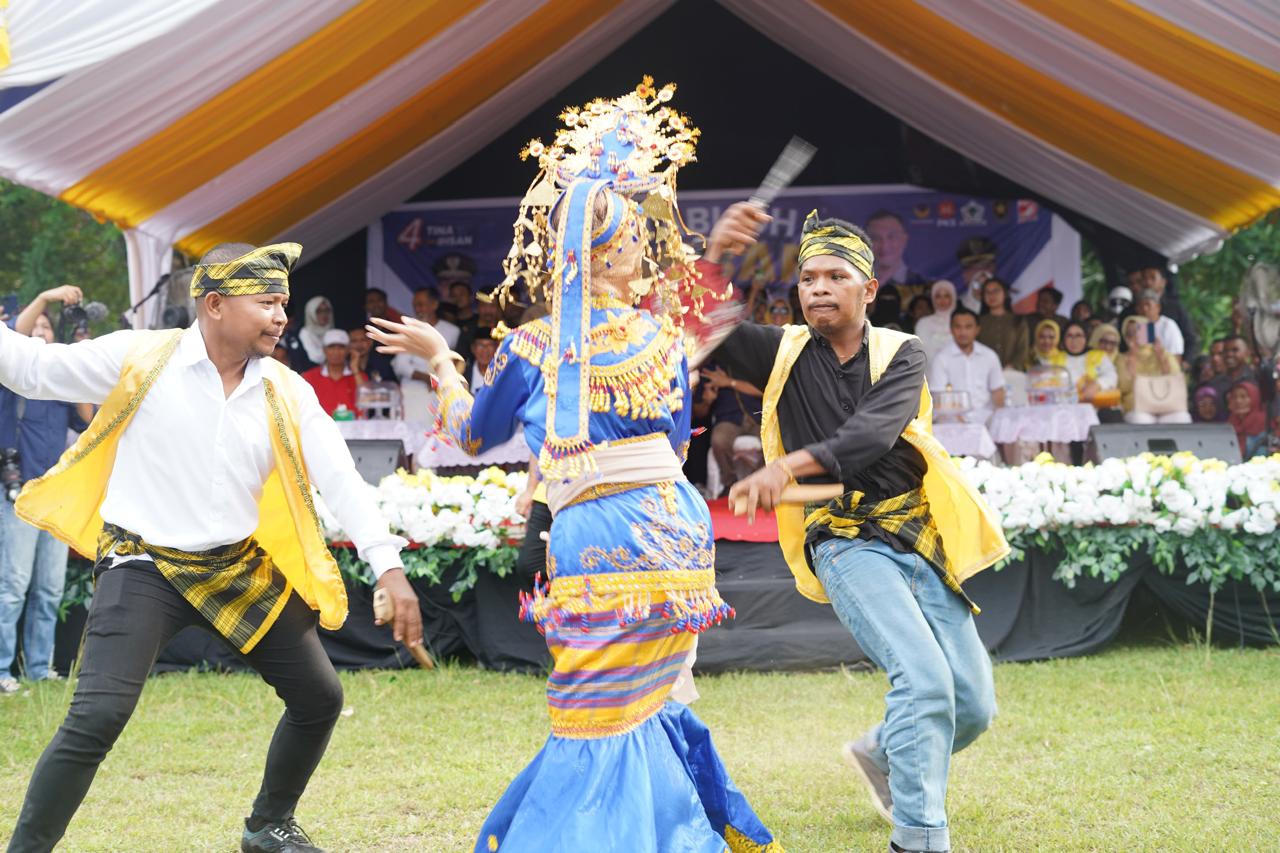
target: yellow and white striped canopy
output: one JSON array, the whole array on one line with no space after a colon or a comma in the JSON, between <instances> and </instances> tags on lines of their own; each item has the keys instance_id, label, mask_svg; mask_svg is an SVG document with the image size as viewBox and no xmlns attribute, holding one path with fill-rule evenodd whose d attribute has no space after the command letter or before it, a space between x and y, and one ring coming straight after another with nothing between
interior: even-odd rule
<instances>
[{"instance_id":1,"label":"yellow and white striped canopy","mask_svg":"<svg viewBox=\"0 0 1280 853\"><path fill-rule=\"evenodd\" d=\"M75 204L126 229L134 288L146 290L164 268L170 244L196 255L218 242L295 240L314 256L442 175L584 72L675 0L183 0L183 19L157 36L157 0L9 0L9 33L0 33L0 87L7 86L4 43L17 70L28 53L57 54L35 34L102 26L100 15L56 16L50 9L108 5L116 14L136 3L137 38L118 40L118 52L75 71L0 116L0 174ZM1212 248L1225 236L1280 204L1280 4L1228 0L721 0L726 8L859 94L962 154L1175 260ZM101 54L103 39L83 38Z\"/></svg>"}]
</instances>

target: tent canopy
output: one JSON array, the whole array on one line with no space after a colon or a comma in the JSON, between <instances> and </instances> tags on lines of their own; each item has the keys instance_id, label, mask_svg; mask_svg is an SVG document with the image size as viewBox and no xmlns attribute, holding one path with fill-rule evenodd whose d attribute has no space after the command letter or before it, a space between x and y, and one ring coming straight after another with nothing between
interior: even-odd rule
<instances>
[{"instance_id":1,"label":"tent canopy","mask_svg":"<svg viewBox=\"0 0 1280 853\"><path fill-rule=\"evenodd\" d=\"M578 77L673 4L674 0L413 0L306 0L203 0L184 5L182 17L163 17L157 0L14 0L7 14L11 65L0 69L0 87L41 83L39 68L58 79L0 115L0 173L110 220L126 229L134 294L144 292L166 268L171 244L195 255L222 241L296 239L314 256L443 175ZM961 4L924 0L894 4L892 15L870 0L722 0L723 7L814 67L928 136L1062 206L1077 211L1176 261L1210 249L1228 234L1280 205L1280 10L1243 0L1113 2L1109 0L979 0ZM103 15L85 14L93 6L136 10L127 38L103 41Z\"/></svg>"}]
</instances>

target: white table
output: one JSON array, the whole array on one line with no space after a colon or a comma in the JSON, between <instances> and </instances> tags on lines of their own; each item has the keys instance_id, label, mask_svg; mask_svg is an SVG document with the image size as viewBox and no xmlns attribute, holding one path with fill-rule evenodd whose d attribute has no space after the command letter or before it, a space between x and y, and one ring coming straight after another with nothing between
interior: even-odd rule
<instances>
[{"instance_id":1,"label":"white table","mask_svg":"<svg viewBox=\"0 0 1280 853\"><path fill-rule=\"evenodd\" d=\"M489 449L476 457L470 456L458 448L444 443L434 436L424 436L425 440L414 455L417 469L430 468L484 467L494 465L525 463L529 460L530 451L520 430L511 439L504 443Z\"/></svg>"},{"instance_id":2,"label":"white table","mask_svg":"<svg viewBox=\"0 0 1280 853\"><path fill-rule=\"evenodd\" d=\"M986 425L975 423L943 422L933 424L933 434L948 452L953 456L968 456L989 460L998 450Z\"/></svg>"},{"instance_id":3,"label":"white table","mask_svg":"<svg viewBox=\"0 0 1280 853\"><path fill-rule=\"evenodd\" d=\"M1099 423L1095 408L1086 402L1073 404L1037 405L998 408L993 414L988 426L991 437L997 444L1007 444L1022 441L1044 443L1086 441L1090 427Z\"/></svg>"},{"instance_id":4,"label":"white table","mask_svg":"<svg viewBox=\"0 0 1280 853\"><path fill-rule=\"evenodd\" d=\"M412 457L428 440L426 424L413 421L377 419L369 420L340 421L336 422L340 432L345 440L400 440L406 453Z\"/></svg>"}]
</instances>

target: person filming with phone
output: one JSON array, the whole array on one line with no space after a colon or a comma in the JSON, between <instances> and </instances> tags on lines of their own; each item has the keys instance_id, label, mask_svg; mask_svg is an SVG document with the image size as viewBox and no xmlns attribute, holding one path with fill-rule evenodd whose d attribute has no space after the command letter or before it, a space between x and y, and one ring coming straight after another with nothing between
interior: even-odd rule
<instances>
[{"instance_id":1,"label":"person filming with phone","mask_svg":"<svg viewBox=\"0 0 1280 853\"><path fill-rule=\"evenodd\" d=\"M92 405L25 398L0 386L0 480L5 494L0 499L0 696L15 693L21 688L10 672L19 652L17 624L26 612L21 647L22 675L31 682L58 677L52 663L58 609L62 599L68 558L68 546L16 516L13 504L23 485L53 467L67 445L68 428L81 432L92 417ZM81 289L66 284L42 293L6 324L19 333L51 345L54 341L54 326L45 310L50 303L62 303L64 308L82 303ZM5 300L4 313L17 313L12 300Z\"/></svg>"},{"instance_id":2,"label":"person filming with phone","mask_svg":"<svg viewBox=\"0 0 1280 853\"><path fill-rule=\"evenodd\" d=\"M1148 320L1136 314L1125 319L1123 330L1127 351L1116 360L1117 375L1125 421L1134 424L1175 423L1189 423L1191 419L1187 404L1187 392L1178 357L1167 350L1159 338L1157 328ZM1159 310L1157 301L1155 311Z\"/></svg>"}]
</instances>

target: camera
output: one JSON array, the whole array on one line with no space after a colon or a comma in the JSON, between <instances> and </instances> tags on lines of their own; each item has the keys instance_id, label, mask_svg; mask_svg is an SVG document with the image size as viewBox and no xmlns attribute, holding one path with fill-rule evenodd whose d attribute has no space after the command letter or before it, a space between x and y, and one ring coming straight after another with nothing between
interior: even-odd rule
<instances>
[{"instance_id":1,"label":"camera","mask_svg":"<svg viewBox=\"0 0 1280 853\"><path fill-rule=\"evenodd\" d=\"M6 499L12 503L17 499L22 487L21 457L17 448L1 448L0 453L0 486L4 491Z\"/></svg>"},{"instance_id":2,"label":"camera","mask_svg":"<svg viewBox=\"0 0 1280 853\"><path fill-rule=\"evenodd\" d=\"M109 312L105 305L99 302L90 302L83 305L76 304L64 305L60 313L56 335L56 340L62 343L69 343L73 342L77 330L83 328L87 330L91 323L99 322L107 317Z\"/></svg>"}]
</instances>

